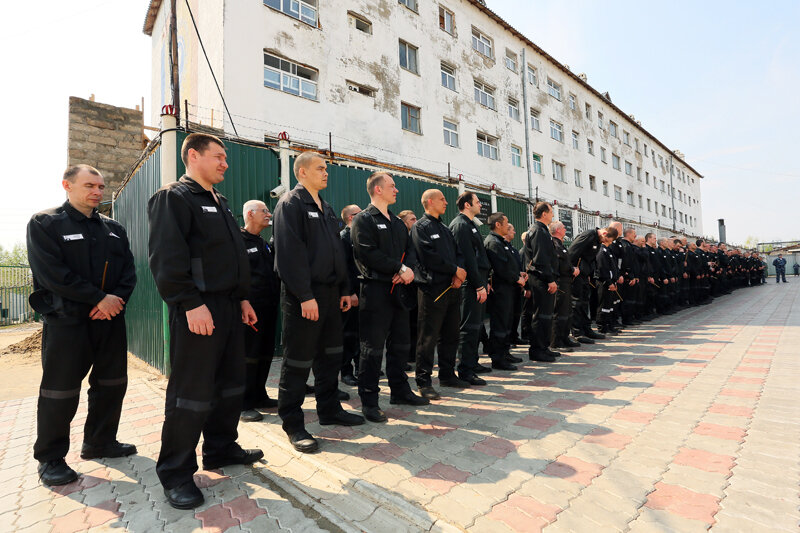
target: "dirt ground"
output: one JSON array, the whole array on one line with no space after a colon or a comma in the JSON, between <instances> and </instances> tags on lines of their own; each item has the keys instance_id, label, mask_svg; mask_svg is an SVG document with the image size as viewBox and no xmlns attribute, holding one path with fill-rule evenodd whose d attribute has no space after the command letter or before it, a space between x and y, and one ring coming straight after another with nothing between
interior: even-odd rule
<instances>
[{"instance_id":1,"label":"dirt ground","mask_svg":"<svg viewBox=\"0 0 800 533\"><path fill-rule=\"evenodd\" d=\"M41 366L40 336L42 324L38 323L27 323L19 325L9 326L0 328L0 401L34 396L38 394L42 371ZM129 378L142 377L157 381L165 380L162 374L129 353L128 358L128 372ZM88 387L88 382L84 379L83 388Z\"/></svg>"}]
</instances>

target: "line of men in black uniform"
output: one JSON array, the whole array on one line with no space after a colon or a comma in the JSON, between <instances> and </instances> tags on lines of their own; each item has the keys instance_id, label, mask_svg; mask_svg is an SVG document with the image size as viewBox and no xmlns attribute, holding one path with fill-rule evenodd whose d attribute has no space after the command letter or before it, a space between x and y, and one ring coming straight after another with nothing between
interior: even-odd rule
<instances>
[{"instance_id":1,"label":"line of men in black uniform","mask_svg":"<svg viewBox=\"0 0 800 533\"><path fill-rule=\"evenodd\" d=\"M320 425L355 425L388 420L378 401L384 354L391 403L421 406L441 397L433 385L434 360L438 356L438 385L458 389L487 384L478 374L515 370L521 360L510 353L522 315L522 335L528 337L530 361L553 362L563 351L617 332L617 319L626 325L687 303L706 303L711 297L742 285L759 283L764 266L756 256L678 239L637 238L634 231L617 224L580 233L567 250L563 243L565 230L546 201L534 205L535 222L524 235L521 253L513 247L514 229L502 212L488 216L489 235L482 239L475 218L482 208L477 194L465 192L457 198L458 216L447 226L442 219L448 205L442 190L427 189L420 200L425 213L415 222L413 212L392 213L398 191L389 172L374 172L365 183L371 202L362 212L352 205L344 214L350 230L340 234L338 217L320 194L327 186L327 166L321 154L305 151L294 160L297 187L280 197L273 217L264 203L253 199L243 206L244 228L238 227L226 199L215 189L228 167L224 143L213 135L195 133L186 137L180 152L187 174L158 190L149 201L149 266L168 311L170 371L157 472L169 504L182 510L199 506L205 499L192 478L198 467L195 449L202 433L204 469L255 462L264 456L260 449L243 449L236 441L238 420L260 420L258 409L276 407L289 441L300 452L313 452L319 444L306 430L302 406L306 393L314 392ZM123 226L97 213L105 181L96 169L82 164L67 170L62 183L69 200L61 207L35 214L28 226L28 248L35 288L30 304L44 316L42 354L44 370L38 405L35 457L46 485L63 485L78 478L64 460L69 444L69 425L77 406L81 381L90 370L89 409L81 454L84 459L133 455L137 447L115 440L127 381L124 310L136 282L133 259ZM267 397L265 386L274 349L279 300L284 351L277 400ZM349 366L362 403L362 416L344 411L337 376ZM479 346L487 302L491 325L484 342L492 368L478 364ZM412 392L406 372L412 360L419 395ZM342 316L357 310L356 327L343 328ZM260 237L273 219L273 244ZM348 261L356 268L355 277L348 276ZM353 244L349 258L342 240ZM590 327L595 315L601 334ZM306 385L313 369L314 387Z\"/></svg>"}]
</instances>

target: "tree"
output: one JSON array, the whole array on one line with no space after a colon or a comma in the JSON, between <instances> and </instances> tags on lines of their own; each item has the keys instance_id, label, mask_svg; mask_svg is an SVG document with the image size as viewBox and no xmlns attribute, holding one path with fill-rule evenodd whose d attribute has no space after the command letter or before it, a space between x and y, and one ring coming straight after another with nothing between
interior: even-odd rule
<instances>
[{"instance_id":1,"label":"tree","mask_svg":"<svg viewBox=\"0 0 800 533\"><path fill-rule=\"evenodd\" d=\"M28 264L27 250L24 244L17 242L11 250L7 249L0 245L0 265L23 265L27 266Z\"/></svg>"},{"instance_id":2,"label":"tree","mask_svg":"<svg viewBox=\"0 0 800 533\"><path fill-rule=\"evenodd\" d=\"M760 240L758 237L753 236L749 236L745 239L744 244L744 246L749 249L755 249L757 246Z\"/></svg>"}]
</instances>

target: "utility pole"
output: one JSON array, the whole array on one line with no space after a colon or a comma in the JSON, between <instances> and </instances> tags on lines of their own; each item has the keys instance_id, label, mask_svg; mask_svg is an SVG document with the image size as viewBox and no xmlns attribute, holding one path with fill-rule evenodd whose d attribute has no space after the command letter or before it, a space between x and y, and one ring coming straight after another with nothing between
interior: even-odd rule
<instances>
[{"instance_id":1,"label":"utility pole","mask_svg":"<svg viewBox=\"0 0 800 533\"><path fill-rule=\"evenodd\" d=\"M522 60L520 65L523 101L523 110L525 135L526 153L526 164L528 184L528 222L529 226L533 224L533 209L529 202L533 194L533 188L531 164L530 133L528 119L529 108L528 107L528 101L526 77L527 73L526 51L523 47L521 54Z\"/></svg>"},{"instance_id":2,"label":"utility pole","mask_svg":"<svg viewBox=\"0 0 800 533\"><path fill-rule=\"evenodd\" d=\"M172 103L174 110L176 120L176 124L180 125L180 102L179 61L178 54L177 31L177 14L176 12L177 0L171 0L171 8L169 28L170 28L170 61L171 65L170 80L172 92Z\"/></svg>"},{"instance_id":3,"label":"utility pole","mask_svg":"<svg viewBox=\"0 0 800 533\"><path fill-rule=\"evenodd\" d=\"M669 164L670 180L670 190L672 213L672 227L674 232L676 229L676 225L677 215L675 209L675 197L673 181L673 156L670 152Z\"/></svg>"}]
</instances>

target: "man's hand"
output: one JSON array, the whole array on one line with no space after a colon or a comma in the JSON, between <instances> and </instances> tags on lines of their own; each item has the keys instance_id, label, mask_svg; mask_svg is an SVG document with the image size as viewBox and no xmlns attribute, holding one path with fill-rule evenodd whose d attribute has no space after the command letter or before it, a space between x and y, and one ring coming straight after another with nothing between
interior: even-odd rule
<instances>
[{"instance_id":1,"label":"man's hand","mask_svg":"<svg viewBox=\"0 0 800 533\"><path fill-rule=\"evenodd\" d=\"M526 283L526 276L522 274L524 274L525 273L520 273L520 276L516 282L520 287L524 287Z\"/></svg>"},{"instance_id":2,"label":"man's hand","mask_svg":"<svg viewBox=\"0 0 800 533\"><path fill-rule=\"evenodd\" d=\"M616 284L610 284L608 287L609 290L612 291L616 291L617 289L617 288Z\"/></svg>"},{"instance_id":3,"label":"man's hand","mask_svg":"<svg viewBox=\"0 0 800 533\"><path fill-rule=\"evenodd\" d=\"M653 277L649 277L647 278L648 282L653 283L654 283L654 279Z\"/></svg>"},{"instance_id":4,"label":"man's hand","mask_svg":"<svg viewBox=\"0 0 800 533\"><path fill-rule=\"evenodd\" d=\"M482 287L476 291L476 296L478 303L484 303L487 299L488 295L485 287Z\"/></svg>"},{"instance_id":5,"label":"man's hand","mask_svg":"<svg viewBox=\"0 0 800 533\"><path fill-rule=\"evenodd\" d=\"M205 304L185 312L190 333L191 332L198 335L213 335L214 325L213 318L207 306Z\"/></svg>"},{"instance_id":6,"label":"man's hand","mask_svg":"<svg viewBox=\"0 0 800 533\"><path fill-rule=\"evenodd\" d=\"M463 283L463 280L459 279L457 276L453 276L451 280L451 286L456 289L460 288Z\"/></svg>"},{"instance_id":7,"label":"man's hand","mask_svg":"<svg viewBox=\"0 0 800 533\"><path fill-rule=\"evenodd\" d=\"M359 300L357 294L353 293L355 294L350 295L349 298L350 302L350 306L351 308L358 307L359 303Z\"/></svg>"},{"instance_id":8,"label":"man's hand","mask_svg":"<svg viewBox=\"0 0 800 533\"><path fill-rule=\"evenodd\" d=\"M406 268L405 272L399 274L400 279L403 283L407 285L414 281L414 273L412 269L408 268Z\"/></svg>"},{"instance_id":9,"label":"man's hand","mask_svg":"<svg viewBox=\"0 0 800 533\"><path fill-rule=\"evenodd\" d=\"M669 279L665 279L661 282L665 285L669 284Z\"/></svg>"},{"instance_id":10,"label":"man's hand","mask_svg":"<svg viewBox=\"0 0 800 533\"><path fill-rule=\"evenodd\" d=\"M529 299L530 299L532 295L531 291L526 289L523 294L524 298Z\"/></svg>"},{"instance_id":11,"label":"man's hand","mask_svg":"<svg viewBox=\"0 0 800 533\"><path fill-rule=\"evenodd\" d=\"M551 282L548 284L548 288L547 292L550 294L554 294L558 289L557 283L555 282Z\"/></svg>"},{"instance_id":12,"label":"man's hand","mask_svg":"<svg viewBox=\"0 0 800 533\"><path fill-rule=\"evenodd\" d=\"M683 277L684 279L688 279L689 277L688 273L683 273Z\"/></svg>"},{"instance_id":13,"label":"man's hand","mask_svg":"<svg viewBox=\"0 0 800 533\"><path fill-rule=\"evenodd\" d=\"M340 309L342 312L346 312L350 310L351 306L351 296L341 296L340 299Z\"/></svg>"},{"instance_id":14,"label":"man's hand","mask_svg":"<svg viewBox=\"0 0 800 533\"><path fill-rule=\"evenodd\" d=\"M573 277L576 277L581 274L579 273L581 272L579 268L578 267L574 267L573 270Z\"/></svg>"},{"instance_id":15,"label":"man's hand","mask_svg":"<svg viewBox=\"0 0 800 533\"><path fill-rule=\"evenodd\" d=\"M619 283L624 283L624 277L622 276L620 276L617 281Z\"/></svg>"},{"instance_id":16,"label":"man's hand","mask_svg":"<svg viewBox=\"0 0 800 533\"><path fill-rule=\"evenodd\" d=\"M466 279L466 274L467 276L465 269L458 266L454 277L458 278L461 282L465 281Z\"/></svg>"},{"instance_id":17,"label":"man's hand","mask_svg":"<svg viewBox=\"0 0 800 533\"><path fill-rule=\"evenodd\" d=\"M312 298L312 299L301 303L301 311L302 317L312 321L317 321L319 318L319 309L316 300Z\"/></svg>"},{"instance_id":18,"label":"man's hand","mask_svg":"<svg viewBox=\"0 0 800 533\"><path fill-rule=\"evenodd\" d=\"M251 326L257 323L258 319L256 314L252 306L248 300L242 300L240 304L242 316L242 322L247 325Z\"/></svg>"},{"instance_id":19,"label":"man's hand","mask_svg":"<svg viewBox=\"0 0 800 533\"><path fill-rule=\"evenodd\" d=\"M98 306L94 306L90 311L89 315L92 320L110 320L111 317L99 310Z\"/></svg>"},{"instance_id":20,"label":"man's hand","mask_svg":"<svg viewBox=\"0 0 800 533\"><path fill-rule=\"evenodd\" d=\"M637 281L636 279L633 279L628 282L629 286L631 286L635 285Z\"/></svg>"},{"instance_id":21,"label":"man's hand","mask_svg":"<svg viewBox=\"0 0 800 533\"><path fill-rule=\"evenodd\" d=\"M96 305L99 311L100 311L109 317L115 317L123 310L125 303L120 297L112 294L108 294L100 301Z\"/></svg>"}]
</instances>

